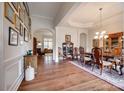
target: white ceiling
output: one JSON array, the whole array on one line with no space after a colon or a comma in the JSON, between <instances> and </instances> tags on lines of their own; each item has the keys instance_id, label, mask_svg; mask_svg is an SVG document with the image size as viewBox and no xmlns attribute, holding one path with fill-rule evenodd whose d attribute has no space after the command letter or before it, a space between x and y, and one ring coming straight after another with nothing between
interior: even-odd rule
<instances>
[{"instance_id":1,"label":"white ceiling","mask_svg":"<svg viewBox=\"0 0 124 93\"><path fill-rule=\"evenodd\" d=\"M62 24L63 25L73 26L78 27L87 28L95 26L93 25L99 22L100 20L100 13L99 8L103 8L102 13L102 19L104 20L113 16L117 15L117 14L122 12L122 3L108 3L110 2L105 3L101 2L102 3L82 3L71 13L70 14L68 17L69 18L66 18Z\"/></svg>"},{"instance_id":2,"label":"white ceiling","mask_svg":"<svg viewBox=\"0 0 124 93\"><path fill-rule=\"evenodd\" d=\"M102 2L87 2L89 3L85 2L86 3L82 2L81 4L80 2L76 8L73 9L73 7L69 10L71 10L71 12L68 12L68 14L64 16L64 17L61 24L59 25L73 26L83 28L87 28L92 27L100 21L100 15L99 8L103 8L102 15L103 20L104 20L111 17L116 15L122 12L122 4L124 3L114 2L116 3ZM39 17L40 18L52 20L54 23L57 14L61 9L62 5L66 4L63 2L41 2L43 3L39 2L30 2L28 3L29 5L31 16ZM72 8L73 10L72 12Z\"/></svg>"},{"instance_id":3,"label":"white ceiling","mask_svg":"<svg viewBox=\"0 0 124 93\"><path fill-rule=\"evenodd\" d=\"M29 2L28 5L29 3L30 12L31 16L34 16L43 18L47 19L54 20L55 16L56 18L57 13L59 10L62 4L63 3L57 2Z\"/></svg>"},{"instance_id":4,"label":"white ceiling","mask_svg":"<svg viewBox=\"0 0 124 93\"><path fill-rule=\"evenodd\" d=\"M39 30L34 33L37 34L38 34L44 37L49 37L53 36L53 33L48 30L44 30L46 29L42 30Z\"/></svg>"}]
</instances>

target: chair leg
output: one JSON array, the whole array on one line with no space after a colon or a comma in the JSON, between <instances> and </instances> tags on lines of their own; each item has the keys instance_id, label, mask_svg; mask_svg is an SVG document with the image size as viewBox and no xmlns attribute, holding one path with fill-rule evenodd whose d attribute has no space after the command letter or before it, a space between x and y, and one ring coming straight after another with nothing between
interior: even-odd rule
<instances>
[{"instance_id":1,"label":"chair leg","mask_svg":"<svg viewBox=\"0 0 124 93\"><path fill-rule=\"evenodd\" d=\"M110 68L110 72L112 75L111 69L112 71L112 65L108 67Z\"/></svg>"},{"instance_id":2,"label":"chair leg","mask_svg":"<svg viewBox=\"0 0 124 93\"><path fill-rule=\"evenodd\" d=\"M92 71L94 70L95 64L93 64Z\"/></svg>"},{"instance_id":3,"label":"chair leg","mask_svg":"<svg viewBox=\"0 0 124 93\"><path fill-rule=\"evenodd\" d=\"M100 71L100 75L102 75L103 65L99 65Z\"/></svg>"}]
</instances>

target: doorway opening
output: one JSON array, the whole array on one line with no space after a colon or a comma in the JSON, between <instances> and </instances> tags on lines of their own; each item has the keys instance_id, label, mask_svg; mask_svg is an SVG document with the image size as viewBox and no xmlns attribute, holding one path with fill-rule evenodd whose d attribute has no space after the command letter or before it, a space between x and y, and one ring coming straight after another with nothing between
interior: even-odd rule
<instances>
[{"instance_id":1,"label":"doorway opening","mask_svg":"<svg viewBox=\"0 0 124 93\"><path fill-rule=\"evenodd\" d=\"M42 29L35 31L33 34L34 36L37 40L37 47L36 45L37 50L37 54L40 56L44 56L44 58L46 62L51 62L49 61L53 60L53 34L50 30L46 29Z\"/></svg>"}]
</instances>

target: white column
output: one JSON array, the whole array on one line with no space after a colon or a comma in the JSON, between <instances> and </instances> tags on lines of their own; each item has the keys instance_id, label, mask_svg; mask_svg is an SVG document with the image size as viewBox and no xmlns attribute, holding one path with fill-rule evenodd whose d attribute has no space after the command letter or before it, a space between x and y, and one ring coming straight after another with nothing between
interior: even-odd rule
<instances>
[{"instance_id":1,"label":"white column","mask_svg":"<svg viewBox=\"0 0 124 93\"><path fill-rule=\"evenodd\" d=\"M57 37L57 33L55 28L55 33L53 35L53 60L56 62L60 61L58 59L58 50Z\"/></svg>"}]
</instances>

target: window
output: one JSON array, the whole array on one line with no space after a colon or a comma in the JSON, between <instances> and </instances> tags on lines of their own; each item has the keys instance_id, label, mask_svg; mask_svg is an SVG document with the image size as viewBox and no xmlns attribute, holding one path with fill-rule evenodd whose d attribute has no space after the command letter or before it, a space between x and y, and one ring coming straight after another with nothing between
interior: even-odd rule
<instances>
[{"instance_id":1,"label":"window","mask_svg":"<svg viewBox=\"0 0 124 93\"><path fill-rule=\"evenodd\" d=\"M45 38L44 41L44 48L52 49L52 39L49 39Z\"/></svg>"}]
</instances>

